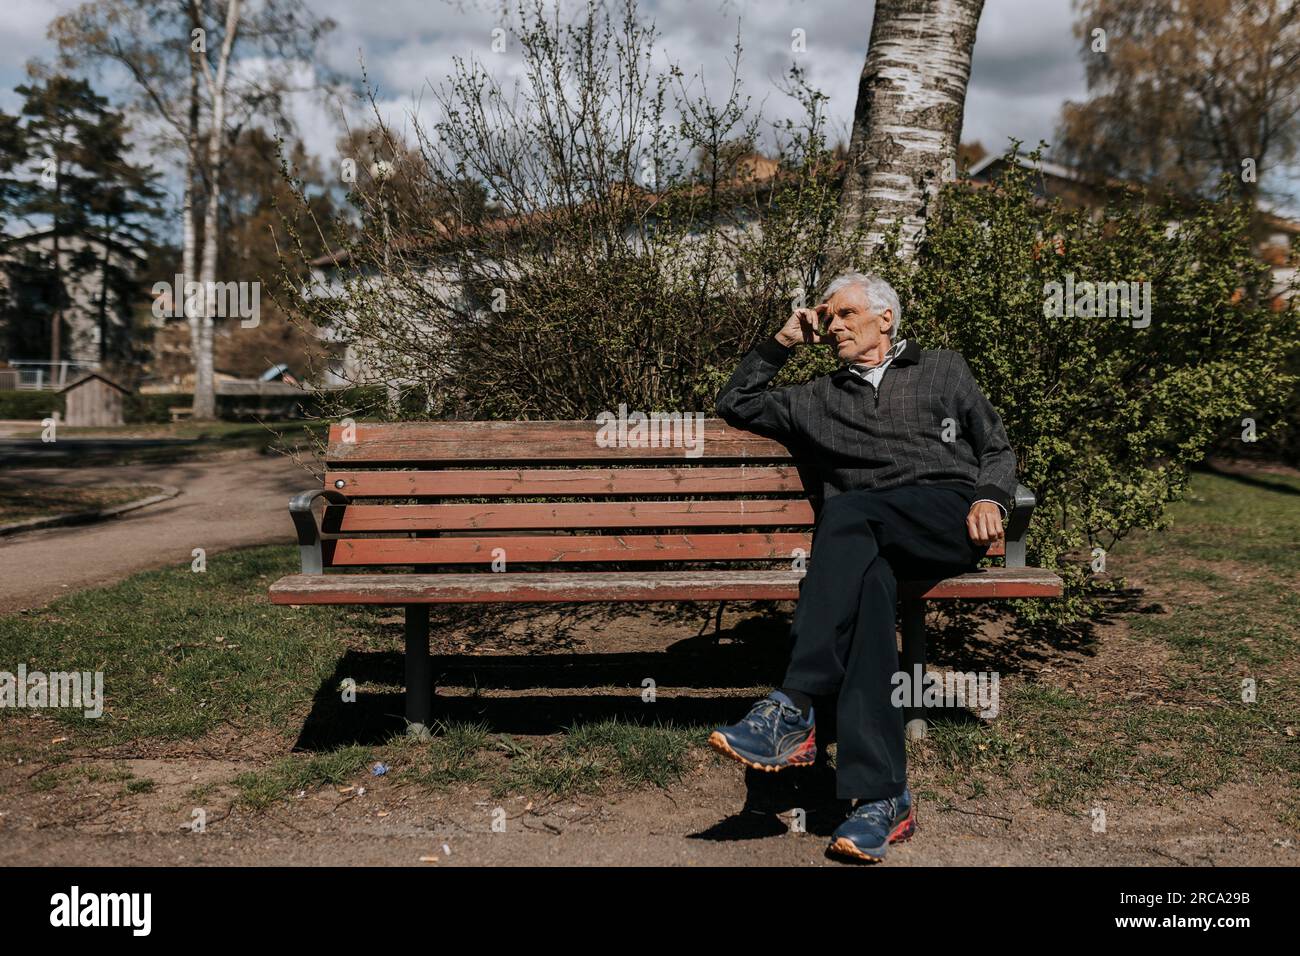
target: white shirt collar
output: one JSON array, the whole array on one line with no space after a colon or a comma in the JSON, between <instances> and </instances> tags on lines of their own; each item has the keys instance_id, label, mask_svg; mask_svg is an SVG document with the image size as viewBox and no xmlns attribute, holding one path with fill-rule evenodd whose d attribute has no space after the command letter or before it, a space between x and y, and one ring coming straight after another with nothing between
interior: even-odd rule
<instances>
[{"instance_id":1,"label":"white shirt collar","mask_svg":"<svg viewBox=\"0 0 1300 956\"><path fill-rule=\"evenodd\" d=\"M890 347L880 365L870 366L863 364L853 364L849 367L860 376L865 377L869 373L881 371L902 351L906 344L906 339L900 339Z\"/></svg>"}]
</instances>

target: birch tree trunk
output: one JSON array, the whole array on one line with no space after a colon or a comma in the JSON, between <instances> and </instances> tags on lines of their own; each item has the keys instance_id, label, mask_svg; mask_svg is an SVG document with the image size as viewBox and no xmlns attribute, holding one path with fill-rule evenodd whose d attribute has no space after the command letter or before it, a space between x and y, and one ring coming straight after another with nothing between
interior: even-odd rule
<instances>
[{"instance_id":1,"label":"birch tree trunk","mask_svg":"<svg viewBox=\"0 0 1300 956\"><path fill-rule=\"evenodd\" d=\"M846 174L839 206L840 227L846 234L863 224L868 230L867 248L862 250L862 259L882 241L886 228L901 221L901 257L912 259L928 218L934 214L943 182L954 177L974 43L984 0L877 0L869 47L859 85Z\"/></svg>"},{"instance_id":2,"label":"birch tree trunk","mask_svg":"<svg viewBox=\"0 0 1300 956\"><path fill-rule=\"evenodd\" d=\"M181 314L189 324L192 356L197 357L202 347L198 316L188 309L187 284L197 276L197 236L195 216L196 178L198 174L199 130L199 116L200 106L199 93L200 69L197 59L198 54L192 50L189 59L190 67L187 112L185 174L182 211L182 276L181 287L173 292L179 299ZM196 396L197 392L197 367L196 363Z\"/></svg>"},{"instance_id":3,"label":"birch tree trunk","mask_svg":"<svg viewBox=\"0 0 1300 956\"><path fill-rule=\"evenodd\" d=\"M216 417L214 370L213 362L217 258L220 233L221 178L225 157L226 99L229 63L240 23L241 0L230 0L215 75L208 65L206 56L202 60L211 108L207 145L207 197L199 280L204 291L202 315L198 319L198 349L195 354L195 388L193 408L193 419L210 420Z\"/></svg>"}]
</instances>

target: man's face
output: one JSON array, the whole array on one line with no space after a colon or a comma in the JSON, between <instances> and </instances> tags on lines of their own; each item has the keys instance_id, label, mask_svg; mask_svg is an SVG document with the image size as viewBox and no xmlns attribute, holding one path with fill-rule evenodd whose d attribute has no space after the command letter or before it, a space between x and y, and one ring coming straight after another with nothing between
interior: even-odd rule
<instances>
[{"instance_id":1,"label":"man's face","mask_svg":"<svg viewBox=\"0 0 1300 956\"><path fill-rule=\"evenodd\" d=\"M844 363L857 363L875 352L882 343L888 348L888 337L886 333L893 321L892 309L874 311L869 304L864 290L855 284L839 290L818 307L819 312L825 312L824 327L828 333L834 336L837 356Z\"/></svg>"}]
</instances>

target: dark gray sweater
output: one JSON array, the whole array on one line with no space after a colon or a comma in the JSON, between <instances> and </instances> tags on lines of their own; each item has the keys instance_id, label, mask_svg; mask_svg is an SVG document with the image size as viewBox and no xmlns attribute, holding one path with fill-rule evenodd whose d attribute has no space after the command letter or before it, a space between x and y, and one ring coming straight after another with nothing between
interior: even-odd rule
<instances>
[{"instance_id":1,"label":"dark gray sweater","mask_svg":"<svg viewBox=\"0 0 1300 956\"><path fill-rule=\"evenodd\" d=\"M936 483L972 487L976 499L990 499L1009 512L1016 485L1016 461L999 415L980 390L963 356L951 350L922 350L914 339L891 361L877 389L845 366L800 385L771 389L767 387L794 351L769 337L748 353L715 400L718 414L731 425L783 441L815 463L823 482L823 498L845 491Z\"/></svg>"}]
</instances>

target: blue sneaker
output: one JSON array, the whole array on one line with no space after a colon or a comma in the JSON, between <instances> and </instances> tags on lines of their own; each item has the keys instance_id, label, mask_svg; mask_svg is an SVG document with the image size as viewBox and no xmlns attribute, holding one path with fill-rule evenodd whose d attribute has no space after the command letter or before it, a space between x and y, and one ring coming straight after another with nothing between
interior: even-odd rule
<instances>
[{"instance_id":1,"label":"blue sneaker","mask_svg":"<svg viewBox=\"0 0 1300 956\"><path fill-rule=\"evenodd\" d=\"M910 791L906 788L901 796L882 800L858 802L845 821L834 832L828 853L868 862L878 862L884 859L889 844L909 839L916 830L915 816Z\"/></svg>"},{"instance_id":2,"label":"blue sneaker","mask_svg":"<svg viewBox=\"0 0 1300 956\"><path fill-rule=\"evenodd\" d=\"M807 719L787 696L779 691L773 691L769 696L755 703L746 717L737 724L718 728L710 736L709 743L714 749L754 769L776 772L787 767L812 765L816 757L815 716L810 706Z\"/></svg>"}]
</instances>

